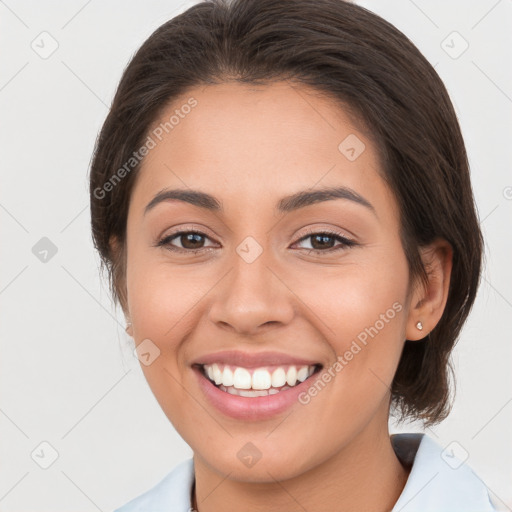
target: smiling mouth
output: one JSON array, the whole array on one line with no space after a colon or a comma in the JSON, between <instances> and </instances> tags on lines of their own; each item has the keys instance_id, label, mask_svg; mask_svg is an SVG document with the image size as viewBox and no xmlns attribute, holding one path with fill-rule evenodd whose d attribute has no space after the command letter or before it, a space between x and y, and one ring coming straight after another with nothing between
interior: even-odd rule
<instances>
[{"instance_id":1,"label":"smiling mouth","mask_svg":"<svg viewBox=\"0 0 512 512\"><path fill-rule=\"evenodd\" d=\"M197 365L205 378L222 391L234 395L245 397L256 397L273 395L300 385L322 369L322 364L308 365L292 365L268 366L257 368L247 368L219 363Z\"/></svg>"}]
</instances>

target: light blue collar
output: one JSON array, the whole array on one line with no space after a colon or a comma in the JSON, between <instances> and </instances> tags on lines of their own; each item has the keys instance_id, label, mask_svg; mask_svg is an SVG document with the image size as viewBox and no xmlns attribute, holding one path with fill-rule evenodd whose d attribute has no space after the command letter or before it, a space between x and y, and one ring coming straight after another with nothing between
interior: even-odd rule
<instances>
[{"instance_id":1,"label":"light blue collar","mask_svg":"<svg viewBox=\"0 0 512 512\"><path fill-rule=\"evenodd\" d=\"M398 500L391 512L490 512L496 510L490 501L486 486L478 477L469 466L455 455L449 445L445 450L435 441L426 434L394 434L391 438L397 456L407 465L413 464L406 484Z\"/></svg>"},{"instance_id":2,"label":"light blue collar","mask_svg":"<svg viewBox=\"0 0 512 512\"><path fill-rule=\"evenodd\" d=\"M405 465L412 466L407 482L392 512L492 512L496 510L491 503L486 487L469 466L454 455L452 450L443 450L439 444L425 434L419 433L395 434L390 437L397 456ZM192 511L191 498L192 486L194 482L194 470L193 457L180 463L162 480L153 488L113 512L188 512Z\"/></svg>"}]
</instances>

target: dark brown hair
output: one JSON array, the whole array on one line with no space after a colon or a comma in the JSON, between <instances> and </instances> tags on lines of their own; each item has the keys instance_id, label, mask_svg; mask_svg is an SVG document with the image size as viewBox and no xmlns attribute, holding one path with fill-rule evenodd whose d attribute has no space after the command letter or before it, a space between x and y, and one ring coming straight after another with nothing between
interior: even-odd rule
<instances>
[{"instance_id":1,"label":"dark brown hair","mask_svg":"<svg viewBox=\"0 0 512 512\"><path fill-rule=\"evenodd\" d=\"M480 277L483 243L472 192L468 161L459 125L447 91L434 69L407 37L388 22L362 7L339 0L210 0L195 5L158 28L143 44L124 71L110 110L97 140L90 173L90 193L93 241L107 270L114 299L125 308L125 233L129 200L140 163L127 170L126 164L144 142L150 128L168 104L194 86L232 81L263 85L282 80L312 88L353 112L370 133L380 155L383 177L395 195L400 208L401 238L412 278L426 282L427 276L418 249L441 237L449 242L453 250L453 265L448 299L442 317L427 339L420 342L406 341L392 386L392 404L401 414L399 419L422 419L428 426L442 421L450 412L450 355L475 299ZM114 251L109 244L113 240L119 241L118 250Z\"/></svg>"}]
</instances>

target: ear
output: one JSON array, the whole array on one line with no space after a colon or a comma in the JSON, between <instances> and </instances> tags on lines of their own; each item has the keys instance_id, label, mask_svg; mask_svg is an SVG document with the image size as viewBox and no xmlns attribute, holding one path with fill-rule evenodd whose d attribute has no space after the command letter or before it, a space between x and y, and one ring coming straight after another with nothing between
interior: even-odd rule
<instances>
[{"instance_id":1,"label":"ear","mask_svg":"<svg viewBox=\"0 0 512 512\"><path fill-rule=\"evenodd\" d=\"M126 287L125 270L124 257L120 242L116 236L112 235L109 240L110 258L112 262L112 277L114 286L127 323L126 331L129 336L133 337L133 331L127 301Z\"/></svg>"},{"instance_id":2,"label":"ear","mask_svg":"<svg viewBox=\"0 0 512 512\"><path fill-rule=\"evenodd\" d=\"M419 340L427 336L435 327L441 318L447 301L451 275L453 258L453 250L449 242L443 239L437 239L429 245L420 249L421 257L428 276L428 283L425 287L420 280L416 283L409 306L409 314L406 329L406 340ZM423 324L423 330L418 329L417 324L419 320Z\"/></svg>"}]
</instances>

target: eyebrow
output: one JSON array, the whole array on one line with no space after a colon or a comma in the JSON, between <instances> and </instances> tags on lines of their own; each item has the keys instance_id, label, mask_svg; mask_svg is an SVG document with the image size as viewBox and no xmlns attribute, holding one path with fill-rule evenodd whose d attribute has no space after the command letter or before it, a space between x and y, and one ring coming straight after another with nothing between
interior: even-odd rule
<instances>
[{"instance_id":1,"label":"eyebrow","mask_svg":"<svg viewBox=\"0 0 512 512\"><path fill-rule=\"evenodd\" d=\"M341 186L337 187L326 187L314 190L304 190L282 198L278 202L276 208L280 213L287 213L321 202L337 199L343 199L352 201L367 208L377 217L375 209L371 203L365 198L353 190L347 187ZM164 189L155 195L153 199L148 203L144 211L144 215L160 203L174 200L186 202L200 208L215 212L224 212L222 203L213 196L207 193L201 191L189 189Z\"/></svg>"}]
</instances>

